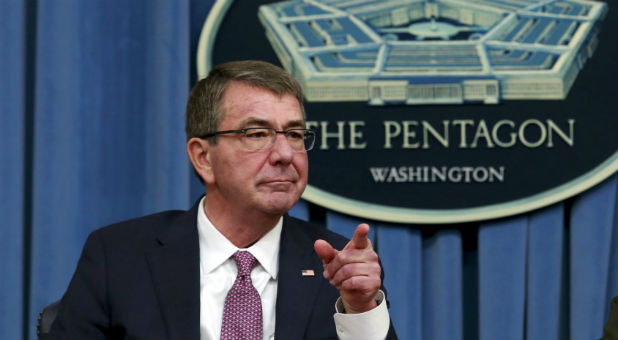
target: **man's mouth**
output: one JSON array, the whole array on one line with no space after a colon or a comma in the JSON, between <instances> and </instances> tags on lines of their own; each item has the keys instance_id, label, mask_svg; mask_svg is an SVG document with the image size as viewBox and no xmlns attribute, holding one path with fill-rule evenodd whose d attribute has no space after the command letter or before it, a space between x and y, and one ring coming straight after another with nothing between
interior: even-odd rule
<instances>
[{"instance_id":1,"label":"man's mouth","mask_svg":"<svg viewBox=\"0 0 618 340\"><path fill-rule=\"evenodd\" d=\"M279 178L277 179L270 179L262 182L266 184L275 183L291 183L295 182L294 180L285 178Z\"/></svg>"},{"instance_id":2,"label":"man's mouth","mask_svg":"<svg viewBox=\"0 0 618 340\"><path fill-rule=\"evenodd\" d=\"M275 179L270 179L262 181L260 184L261 186L269 188L269 190L276 191L287 191L291 190L291 188L295 186L296 181L288 178L273 178Z\"/></svg>"}]
</instances>

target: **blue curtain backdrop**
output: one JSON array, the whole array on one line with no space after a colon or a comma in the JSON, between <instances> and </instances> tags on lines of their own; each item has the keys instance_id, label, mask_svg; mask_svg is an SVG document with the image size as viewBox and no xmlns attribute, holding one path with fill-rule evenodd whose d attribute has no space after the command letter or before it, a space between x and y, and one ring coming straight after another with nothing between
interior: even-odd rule
<instances>
[{"instance_id":1,"label":"blue curtain backdrop","mask_svg":"<svg viewBox=\"0 0 618 340\"><path fill-rule=\"evenodd\" d=\"M146 0L118 1L41 0L37 1L1 0L0 5L0 274L0 338L34 338L37 313L43 306L59 299L68 285L86 237L95 227L165 209L187 209L203 190L193 176L186 158L184 135L184 105L195 76L194 56L199 34L212 0ZM369 221L373 227L371 235L384 265L393 321L401 338L448 339L474 338L493 339L586 339L599 338L608 316L609 300L618 293L618 248L617 179L615 175L581 195L535 212L498 220L454 225L401 225ZM316 221L349 237L360 219L325 210L302 201L290 212L295 216Z\"/></svg>"}]
</instances>

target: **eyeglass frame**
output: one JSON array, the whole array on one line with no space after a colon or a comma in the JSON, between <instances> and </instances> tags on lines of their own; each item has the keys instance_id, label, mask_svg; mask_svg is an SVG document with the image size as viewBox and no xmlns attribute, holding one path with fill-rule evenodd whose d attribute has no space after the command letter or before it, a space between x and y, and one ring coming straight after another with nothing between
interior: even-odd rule
<instances>
[{"instance_id":1,"label":"eyeglass frame","mask_svg":"<svg viewBox=\"0 0 618 340\"><path fill-rule=\"evenodd\" d=\"M220 135L234 133L238 134L242 134L243 139L243 143L248 150L253 152L266 150L270 148L275 143L277 134L283 134L286 138L286 142L288 139L288 134L292 131L304 131L306 136L307 134L313 137L313 141L308 149L304 146L302 150L298 150L291 148L296 152L309 151L313 149L317 135L315 131L311 129L301 128L293 128L285 130L276 130L275 128L261 127L251 127L247 128L232 130L227 130L217 131L205 134L198 138L205 139L213 137ZM246 132L250 130L265 130L274 131L275 133L267 144L262 148L253 150L248 148L246 140ZM303 141L303 146L305 145ZM291 144L287 143L291 146Z\"/></svg>"}]
</instances>

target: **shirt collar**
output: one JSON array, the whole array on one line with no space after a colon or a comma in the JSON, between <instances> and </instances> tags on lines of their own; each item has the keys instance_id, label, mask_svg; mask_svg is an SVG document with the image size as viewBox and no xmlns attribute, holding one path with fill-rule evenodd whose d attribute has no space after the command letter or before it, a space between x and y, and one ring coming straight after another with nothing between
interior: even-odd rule
<instances>
[{"instance_id":1,"label":"shirt collar","mask_svg":"<svg viewBox=\"0 0 618 340\"><path fill-rule=\"evenodd\" d=\"M205 197L203 197L199 204L197 217L200 260L200 265L203 272L208 273L215 269L226 261L238 250L247 250L255 257L263 268L270 274L273 279L277 279L278 271L278 263L280 240L282 228L283 218L282 216L275 226L266 234L254 244L248 248L244 249L238 248L219 232L206 215L204 209L204 203Z\"/></svg>"}]
</instances>

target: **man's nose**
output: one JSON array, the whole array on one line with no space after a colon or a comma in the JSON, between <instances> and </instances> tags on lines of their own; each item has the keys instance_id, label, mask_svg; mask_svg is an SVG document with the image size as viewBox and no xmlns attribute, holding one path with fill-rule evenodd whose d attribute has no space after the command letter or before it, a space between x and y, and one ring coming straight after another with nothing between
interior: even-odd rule
<instances>
[{"instance_id":1,"label":"man's nose","mask_svg":"<svg viewBox=\"0 0 618 340\"><path fill-rule=\"evenodd\" d=\"M271 163L275 164L280 162L283 163L290 163L292 160L294 155L294 151L288 142L286 136L283 134L277 134L274 142L271 151L270 157Z\"/></svg>"}]
</instances>

